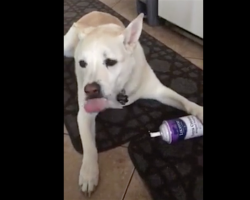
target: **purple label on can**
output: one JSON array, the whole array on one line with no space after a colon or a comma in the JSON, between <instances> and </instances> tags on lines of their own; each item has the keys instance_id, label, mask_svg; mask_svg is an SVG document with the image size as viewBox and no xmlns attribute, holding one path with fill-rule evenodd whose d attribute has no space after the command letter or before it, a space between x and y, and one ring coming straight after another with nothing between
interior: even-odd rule
<instances>
[{"instance_id":1,"label":"purple label on can","mask_svg":"<svg viewBox=\"0 0 250 200\"><path fill-rule=\"evenodd\" d=\"M175 142L182 140L184 140L186 136L187 132L187 127L184 121L180 119L174 119L176 120L172 120L164 121L167 126L169 127L170 135L172 143Z\"/></svg>"}]
</instances>

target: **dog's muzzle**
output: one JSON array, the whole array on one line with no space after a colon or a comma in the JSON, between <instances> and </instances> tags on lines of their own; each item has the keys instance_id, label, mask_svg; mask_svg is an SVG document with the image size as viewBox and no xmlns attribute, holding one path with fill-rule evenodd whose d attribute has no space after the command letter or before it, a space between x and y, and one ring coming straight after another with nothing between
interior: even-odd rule
<instances>
[{"instance_id":1,"label":"dog's muzzle","mask_svg":"<svg viewBox=\"0 0 250 200\"><path fill-rule=\"evenodd\" d=\"M101 93L101 87L98 83L94 82L89 84L88 84L84 87L84 91L86 95L86 99L88 100L90 99L99 98L103 97Z\"/></svg>"},{"instance_id":2,"label":"dog's muzzle","mask_svg":"<svg viewBox=\"0 0 250 200\"><path fill-rule=\"evenodd\" d=\"M98 83L94 82L89 84L88 84L84 87L84 91L86 95L86 102L84 106L86 112L90 113L94 113L99 112L107 108L107 99L104 98L101 91L101 87Z\"/></svg>"}]
</instances>

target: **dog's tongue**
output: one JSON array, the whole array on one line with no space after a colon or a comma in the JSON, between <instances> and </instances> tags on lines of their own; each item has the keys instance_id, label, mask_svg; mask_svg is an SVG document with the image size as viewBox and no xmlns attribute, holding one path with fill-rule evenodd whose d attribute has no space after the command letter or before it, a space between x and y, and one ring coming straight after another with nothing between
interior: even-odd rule
<instances>
[{"instance_id":1,"label":"dog's tongue","mask_svg":"<svg viewBox=\"0 0 250 200\"><path fill-rule=\"evenodd\" d=\"M86 112L91 113L95 112L99 112L103 110L107 107L107 100L103 98L99 98L95 99L92 99L88 100L84 106Z\"/></svg>"}]
</instances>

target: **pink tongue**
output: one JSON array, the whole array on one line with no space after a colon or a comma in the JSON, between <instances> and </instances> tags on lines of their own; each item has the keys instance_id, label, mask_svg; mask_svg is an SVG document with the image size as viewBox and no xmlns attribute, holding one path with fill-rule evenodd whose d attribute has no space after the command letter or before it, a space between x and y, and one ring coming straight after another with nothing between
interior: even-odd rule
<instances>
[{"instance_id":1,"label":"pink tongue","mask_svg":"<svg viewBox=\"0 0 250 200\"><path fill-rule=\"evenodd\" d=\"M90 113L95 112L99 112L105 109L107 105L107 100L103 98L98 98L96 99L92 99L88 100L84 106L86 112Z\"/></svg>"}]
</instances>

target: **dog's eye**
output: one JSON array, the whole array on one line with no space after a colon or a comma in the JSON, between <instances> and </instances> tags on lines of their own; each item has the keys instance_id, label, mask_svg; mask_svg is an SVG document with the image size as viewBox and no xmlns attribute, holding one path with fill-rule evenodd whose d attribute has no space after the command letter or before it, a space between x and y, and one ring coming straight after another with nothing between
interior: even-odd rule
<instances>
[{"instance_id":1,"label":"dog's eye","mask_svg":"<svg viewBox=\"0 0 250 200\"><path fill-rule=\"evenodd\" d=\"M110 67L114 66L117 62L117 60L107 59L106 58L105 62L104 62L107 67Z\"/></svg>"},{"instance_id":2,"label":"dog's eye","mask_svg":"<svg viewBox=\"0 0 250 200\"><path fill-rule=\"evenodd\" d=\"M80 67L85 68L87 64L84 60L80 60L79 63Z\"/></svg>"}]
</instances>

